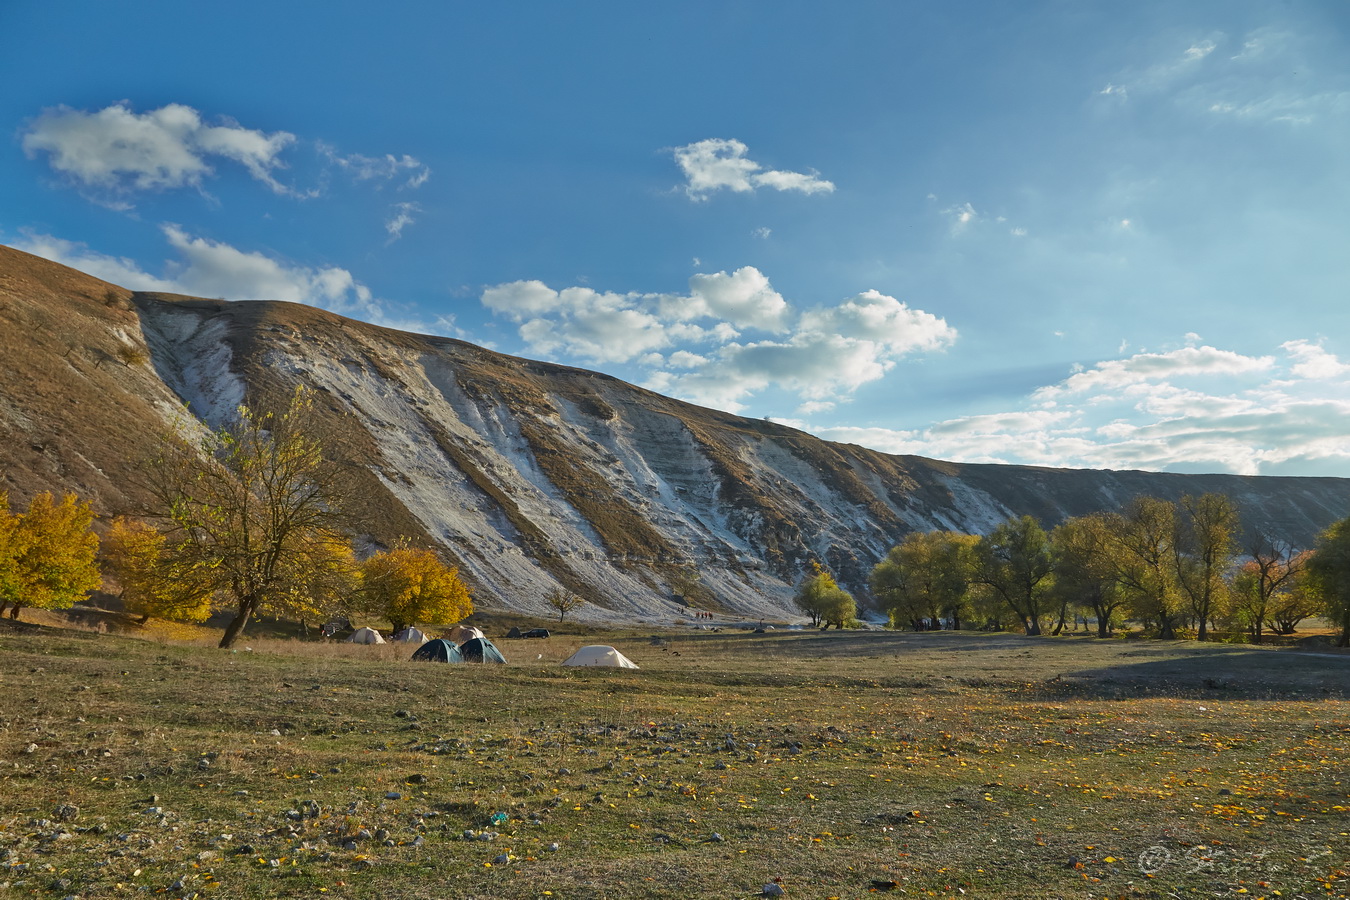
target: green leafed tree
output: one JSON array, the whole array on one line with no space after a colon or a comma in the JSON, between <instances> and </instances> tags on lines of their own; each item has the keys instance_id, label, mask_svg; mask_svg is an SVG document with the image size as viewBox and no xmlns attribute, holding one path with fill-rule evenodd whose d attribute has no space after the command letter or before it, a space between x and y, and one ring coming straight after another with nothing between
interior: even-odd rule
<instances>
[{"instance_id":1,"label":"green leafed tree","mask_svg":"<svg viewBox=\"0 0 1350 900\"><path fill-rule=\"evenodd\" d=\"M1052 579L1054 562L1048 535L1032 516L1021 516L1002 523L977 543L975 552L976 564L973 569L972 580L985 586L1012 611L1028 635L1041 635L1042 619L1046 611Z\"/></svg>"},{"instance_id":2,"label":"green leafed tree","mask_svg":"<svg viewBox=\"0 0 1350 900\"><path fill-rule=\"evenodd\" d=\"M1115 576L1114 547L1108 519L1101 514L1070 518L1054 529L1050 536L1054 555L1055 579L1052 594L1061 609L1079 604L1095 618L1099 638L1110 637L1126 598Z\"/></svg>"},{"instance_id":3,"label":"green leafed tree","mask_svg":"<svg viewBox=\"0 0 1350 900\"><path fill-rule=\"evenodd\" d=\"M1208 493L1198 496L1184 495L1176 506L1176 534L1173 543L1173 554L1178 586L1197 624L1197 639L1206 641L1210 619L1226 611L1229 599L1228 575L1236 552L1240 523L1238 510L1230 498L1219 493Z\"/></svg>"},{"instance_id":4,"label":"green leafed tree","mask_svg":"<svg viewBox=\"0 0 1350 900\"><path fill-rule=\"evenodd\" d=\"M814 575L804 580L793 600L798 608L810 617L813 626L835 626L839 628L856 618L856 603L851 595L838 586L831 574L816 564Z\"/></svg>"},{"instance_id":5,"label":"green leafed tree","mask_svg":"<svg viewBox=\"0 0 1350 900\"><path fill-rule=\"evenodd\" d=\"M1340 628L1338 646L1350 646L1350 517L1334 524L1320 535L1307 562L1308 586L1321 601L1322 614Z\"/></svg>"},{"instance_id":6,"label":"green leafed tree","mask_svg":"<svg viewBox=\"0 0 1350 900\"><path fill-rule=\"evenodd\" d=\"M254 614L296 615L297 611L320 612L333 596L315 596L316 586L329 595L337 593L344 560L350 560L349 543L341 531L343 498L332 465L325 460L309 423L312 398L305 390L298 390L281 414L259 413L242 406L234 423L194 440L175 434L166 439L164 452L152 462L153 475L146 480L157 501L161 529L167 540L163 556L173 571L189 572L206 580L235 610L221 639L220 647L231 647Z\"/></svg>"},{"instance_id":7,"label":"green leafed tree","mask_svg":"<svg viewBox=\"0 0 1350 900\"><path fill-rule=\"evenodd\" d=\"M8 605L10 617L16 619L24 606L42 609L66 609L100 586L101 578L97 564L98 538L92 531L93 513L88 503L79 501L75 494L65 494L58 503L50 492L42 492L33 497L26 512L20 515L10 514L7 495L0 494L0 614Z\"/></svg>"},{"instance_id":8,"label":"green leafed tree","mask_svg":"<svg viewBox=\"0 0 1350 900\"><path fill-rule=\"evenodd\" d=\"M390 551L375 554L361 564L361 591L366 611L387 618L396 634L407 627L422 623L442 625L457 622L471 614L473 608L468 588L459 577L457 568L445 566L436 555L429 550L398 547Z\"/></svg>"},{"instance_id":9,"label":"green leafed tree","mask_svg":"<svg viewBox=\"0 0 1350 900\"><path fill-rule=\"evenodd\" d=\"M1109 515L1108 520L1114 546L1113 556L1116 580L1125 591L1133 615L1156 628L1158 638L1175 639L1186 608L1176 572L1176 508L1170 501L1151 497L1137 497L1129 503L1122 513Z\"/></svg>"},{"instance_id":10,"label":"green leafed tree","mask_svg":"<svg viewBox=\"0 0 1350 900\"><path fill-rule=\"evenodd\" d=\"M919 629L925 620L931 623L949 619L958 630L967 614L978 536L946 531L909 533L873 570L868 581L872 592L888 615L892 628L907 625Z\"/></svg>"}]
</instances>

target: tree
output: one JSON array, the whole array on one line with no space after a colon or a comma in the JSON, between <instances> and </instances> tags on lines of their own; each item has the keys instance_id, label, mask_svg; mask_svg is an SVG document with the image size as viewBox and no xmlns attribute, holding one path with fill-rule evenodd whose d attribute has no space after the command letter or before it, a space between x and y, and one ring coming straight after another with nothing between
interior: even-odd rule
<instances>
[{"instance_id":1,"label":"tree","mask_svg":"<svg viewBox=\"0 0 1350 900\"><path fill-rule=\"evenodd\" d=\"M1240 526L1238 510L1230 498L1223 494L1207 493L1198 497L1187 495L1182 497L1177 506L1176 529L1173 552L1178 584L1198 623L1197 640L1206 641L1208 624L1212 616L1221 612L1228 598L1228 585L1225 579L1237 547L1237 536Z\"/></svg>"},{"instance_id":2,"label":"tree","mask_svg":"<svg viewBox=\"0 0 1350 900\"><path fill-rule=\"evenodd\" d=\"M871 589L889 615L892 627L907 623L919 630L925 620L934 623L949 618L957 630L967 610L971 576L975 559L974 550L979 540L978 536L943 531L909 533L873 570L869 579Z\"/></svg>"},{"instance_id":3,"label":"tree","mask_svg":"<svg viewBox=\"0 0 1350 900\"><path fill-rule=\"evenodd\" d=\"M360 565L363 598L367 610L381 615L389 621L395 633L418 623L447 624L459 621L472 613L472 602L467 588L459 577L457 568L445 566L432 551L402 546L370 557Z\"/></svg>"},{"instance_id":4,"label":"tree","mask_svg":"<svg viewBox=\"0 0 1350 900\"><path fill-rule=\"evenodd\" d=\"M210 579L194 568L176 569L169 564L165 552L166 538L161 532L141 521L119 516L113 520L102 543L105 572L118 582L125 612L139 616L142 625L153 617L190 622L203 622L211 615L213 588Z\"/></svg>"},{"instance_id":5,"label":"tree","mask_svg":"<svg viewBox=\"0 0 1350 900\"><path fill-rule=\"evenodd\" d=\"M190 572L205 579L234 605L235 613L219 644L230 648L255 613L292 613L314 582L317 572L334 574L348 542L339 529L341 498L332 465L324 459L319 443L306 429L313 399L308 391L297 389L285 412L260 414L241 406L236 422L194 441L177 434L168 437L148 485L156 500L166 539L165 558L174 571Z\"/></svg>"},{"instance_id":6,"label":"tree","mask_svg":"<svg viewBox=\"0 0 1350 900\"><path fill-rule=\"evenodd\" d=\"M1027 635L1040 635L1042 617L1053 570L1053 561L1048 536L1036 520L1029 515L1003 522L976 545L976 560L972 580L986 586L1004 602L1020 621Z\"/></svg>"},{"instance_id":7,"label":"tree","mask_svg":"<svg viewBox=\"0 0 1350 900\"><path fill-rule=\"evenodd\" d=\"M1181 592L1177 582L1174 545L1176 538L1176 510L1172 502L1152 497L1137 497L1127 505L1125 512L1108 516L1108 528L1112 537L1114 574L1117 581L1126 592L1135 615L1149 623L1156 624L1161 639L1175 639L1182 612Z\"/></svg>"},{"instance_id":8,"label":"tree","mask_svg":"<svg viewBox=\"0 0 1350 900\"><path fill-rule=\"evenodd\" d=\"M813 627L823 624L827 628L834 624L838 629L856 617L856 604L852 596L837 585L833 577L818 564L813 563L815 574L803 581L794 599L796 606L811 617Z\"/></svg>"},{"instance_id":9,"label":"tree","mask_svg":"<svg viewBox=\"0 0 1350 900\"><path fill-rule=\"evenodd\" d=\"M1096 620L1098 637L1109 637L1118 612L1124 604L1125 597L1115 576L1115 568L1111 555L1113 549L1108 519L1099 514L1068 519L1052 531L1051 540L1054 556L1055 581L1052 592L1062 606L1076 602L1090 608Z\"/></svg>"},{"instance_id":10,"label":"tree","mask_svg":"<svg viewBox=\"0 0 1350 900\"><path fill-rule=\"evenodd\" d=\"M580 608L584 603L581 597L561 589L555 589L548 594L546 599L548 603L559 615L559 623L563 622L565 615Z\"/></svg>"},{"instance_id":11,"label":"tree","mask_svg":"<svg viewBox=\"0 0 1350 900\"><path fill-rule=\"evenodd\" d=\"M1309 587L1321 601L1323 614L1341 628L1337 646L1350 646L1350 517L1335 523L1320 535L1308 560L1306 569Z\"/></svg>"},{"instance_id":12,"label":"tree","mask_svg":"<svg viewBox=\"0 0 1350 900\"><path fill-rule=\"evenodd\" d=\"M1274 611L1285 604L1285 595L1294 593L1307 562L1308 555L1295 552L1288 544L1259 535L1249 541L1246 559L1241 565L1232 582L1235 611L1256 644L1262 643L1264 627L1272 620ZM1298 603L1306 602L1307 591L1299 589Z\"/></svg>"},{"instance_id":13,"label":"tree","mask_svg":"<svg viewBox=\"0 0 1350 900\"><path fill-rule=\"evenodd\" d=\"M9 512L7 495L0 494L0 614L9 605L11 619L18 619L23 606L44 609L67 609L101 584L97 561L98 539L92 530L93 514L89 505L68 492L58 504L49 491L33 496L26 513L16 516Z\"/></svg>"}]
</instances>

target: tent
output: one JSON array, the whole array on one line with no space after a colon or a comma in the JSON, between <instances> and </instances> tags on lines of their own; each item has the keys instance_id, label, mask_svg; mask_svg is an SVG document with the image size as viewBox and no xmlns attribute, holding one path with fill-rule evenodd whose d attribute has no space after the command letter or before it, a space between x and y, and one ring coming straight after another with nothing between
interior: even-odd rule
<instances>
[{"instance_id":1,"label":"tent","mask_svg":"<svg viewBox=\"0 0 1350 900\"><path fill-rule=\"evenodd\" d=\"M520 638L522 635L520 628L516 626L512 626L505 636L507 638L511 639L516 638Z\"/></svg>"},{"instance_id":2,"label":"tent","mask_svg":"<svg viewBox=\"0 0 1350 900\"><path fill-rule=\"evenodd\" d=\"M459 646L459 650L464 660L468 662L487 663L505 663L506 659L491 641L484 637L478 637L467 641Z\"/></svg>"},{"instance_id":3,"label":"tent","mask_svg":"<svg viewBox=\"0 0 1350 900\"><path fill-rule=\"evenodd\" d=\"M433 661L451 663L457 663L465 661L458 647L451 642L443 639L435 639L425 643L414 652L412 659L418 661Z\"/></svg>"},{"instance_id":4,"label":"tent","mask_svg":"<svg viewBox=\"0 0 1350 900\"><path fill-rule=\"evenodd\" d=\"M348 640L348 642L363 644L382 644L386 642L377 631L368 627L363 627L356 630Z\"/></svg>"},{"instance_id":5,"label":"tent","mask_svg":"<svg viewBox=\"0 0 1350 900\"><path fill-rule=\"evenodd\" d=\"M485 638L484 633L479 629L473 626L460 624L452 627L445 635L446 638L458 644L462 645L466 642L475 639Z\"/></svg>"},{"instance_id":6,"label":"tent","mask_svg":"<svg viewBox=\"0 0 1350 900\"><path fill-rule=\"evenodd\" d=\"M425 633L415 627L410 626L400 631L393 635L392 640L398 642L422 644L426 642L427 638Z\"/></svg>"},{"instance_id":7,"label":"tent","mask_svg":"<svg viewBox=\"0 0 1350 900\"><path fill-rule=\"evenodd\" d=\"M638 669L639 667L621 653L611 646L603 645L591 645L583 647L561 664L567 666L599 666Z\"/></svg>"}]
</instances>

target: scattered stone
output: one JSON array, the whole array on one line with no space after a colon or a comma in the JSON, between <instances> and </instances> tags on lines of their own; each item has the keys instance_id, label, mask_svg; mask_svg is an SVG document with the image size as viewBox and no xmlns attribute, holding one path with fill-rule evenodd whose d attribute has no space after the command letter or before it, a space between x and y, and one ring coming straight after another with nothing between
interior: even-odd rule
<instances>
[{"instance_id":1,"label":"scattered stone","mask_svg":"<svg viewBox=\"0 0 1350 900\"><path fill-rule=\"evenodd\" d=\"M556 852L560 850L560 846L558 842L551 842L544 848L550 852Z\"/></svg>"},{"instance_id":2,"label":"scattered stone","mask_svg":"<svg viewBox=\"0 0 1350 900\"><path fill-rule=\"evenodd\" d=\"M493 858L492 862L496 865L501 865L509 863L514 857L507 853L503 853Z\"/></svg>"},{"instance_id":3,"label":"scattered stone","mask_svg":"<svg viewBox=\"0 0 1350 900\"><path fill-rule=\"evenodd\" d=\"M235 855L252 855L255 853L255 849L252 845L246 844L240 844L234 851Z\"/></svg>"},{"instance_id":4,"label":"scattered stone","mask_svg":"<svg viewBox=\"0 0 1350 900\"><path fill-rule=\"evenodd\" d=\"M715 832L711 834L709 840L712 842L720 843L725 841L725 838L719 833Z\"/></svg>"},{"instance_id":5,"label":"scattered stone","mask_svg":"<svg viewBox=\"0 0 1350 900\"><path fill-rule=\"evenodd\" d=\"M761 895L767 897L778 897L786 895L786 890L779 884L770 882L764 884L761 891Z\"/></svg>"},{"instance_id":6,"label":"scattered stone","mask_svg":"<svg viewBox=\"0 0 1350 900\"><path fill-rule=\"evenodd\" d=\"M34 753L39 749L37 743L29 743L24 749L23 753L32 755Z\"/></svg>"},{"instance_id":7,"label":"scattered stone","mask_svg":"<svg viewBox=\"0 0 1350 900\"><path fill-rule=\"evenodd\" d=\"M407 777L406 782L412 784L426 784L429 779L425 774L417 773Z\"/></svg>"},{"instance_id":8,"label":"scattered stone","mask_svg":"<svg viewBox=\"0 0 1350 900\"><path fill-rule=\"evenodd\" d=\"M53 818L59 821L66 822L74 821L80 815L80 810L78 806L66 804L56 806L52 814Z\"/></svg>"}]
</instances>

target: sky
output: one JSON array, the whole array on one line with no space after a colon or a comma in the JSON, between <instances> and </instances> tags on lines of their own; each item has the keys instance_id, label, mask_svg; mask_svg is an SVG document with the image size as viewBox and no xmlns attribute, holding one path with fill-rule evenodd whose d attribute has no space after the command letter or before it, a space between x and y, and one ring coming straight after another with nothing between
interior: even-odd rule
<instances>
[{"instance_id":1,"label":"sky","mask_svg":"<svg viewBox=\"0 0 1350 900\"><path fill-rule=\"evenodd\" d=\"M481 3L234 2L227 4L2 0L0 17L0 241L133 289L307 303L373 323L467 340L507 353L594 369L672 396L884 451L961 461L1120 469L1350 477L1350 3L1335 0L873 2Z\"/></svg>"}]
</instances>

